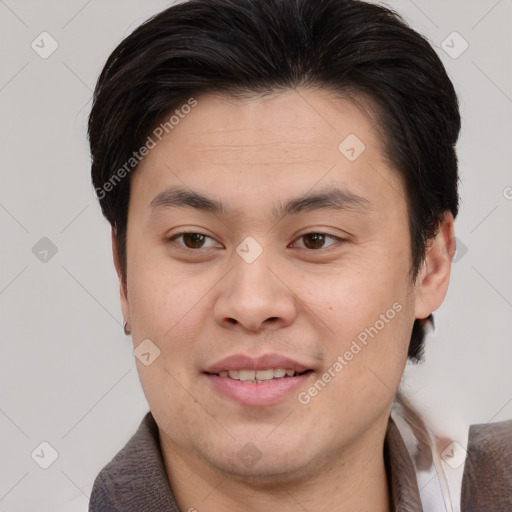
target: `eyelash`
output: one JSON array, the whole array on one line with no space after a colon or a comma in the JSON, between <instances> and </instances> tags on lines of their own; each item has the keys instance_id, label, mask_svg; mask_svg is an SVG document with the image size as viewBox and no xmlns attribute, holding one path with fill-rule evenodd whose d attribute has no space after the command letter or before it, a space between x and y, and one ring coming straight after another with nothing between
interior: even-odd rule
<instances>
[{"instance_id":1,"label":"eyelash","mask_svg":"<svg viewBox=\"0 0 512 512\"><path fill-rule=\"evenodd\" d=\"M325 237L326 239L329 238L338 242L345 242L346 240L342 238L322 232L318 231L313 231L311 232L305 233L295 240L299 240L309 235L320 235ZM203 233L199 232L181 232L168 237L167 240L169 242L173 242L184 235L200 235L209 239L214 240L212 237ZM181 249L193 251L198 251L205 248L202 247L198 248L190 248L180 244L178 244ZM334 244L331 244L325 248L314 249L310 249L306 247L301 248L309 251L313 251L318 252L324 250L326 250Z\"/></svg>"}]
</instances>

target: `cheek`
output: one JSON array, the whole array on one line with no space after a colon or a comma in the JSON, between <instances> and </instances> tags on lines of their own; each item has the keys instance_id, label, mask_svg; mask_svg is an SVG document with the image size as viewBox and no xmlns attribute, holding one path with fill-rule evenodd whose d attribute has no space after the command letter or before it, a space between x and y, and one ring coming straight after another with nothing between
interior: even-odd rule
<instances>
[{"instance_id":1,"label":"cheek","mask_svg":"<svg viewBox=\"0 0 512 512\"><path fill-rule=\"evenodd\" d=\"M407 279L402 271L397 272L394 268L387 268L378 261L368 261L362 258L349 262L345 262L341 265L330 268L328 273L315 272L315 275L303 274L296 289L303 300L334 332L336 336L355 335L354 329L363 329L373 324L397 302L404 308L408 293ZM394 311L389 314L393 315Z\"/></svg>"},{"instance_id":2,"label":"cheek","mask_svg":"<svg viewBox=\"0 0 512 512\"><path fill-rule=\"evenodd\" d=\"M325 348L327 353L325 357L326 365L323 372L306 392L308 396L303 397L303 402L311 398L311 410L318 416L325 415L331 425L342 425L351 426L359 432L373 424L377 417L387 413L393 402L402 377L407 358L407 348L410 337L411 322L408 307L394 302L391 307L374 312L360 311L346 312L347 316L340 315L335 326L336 334ZM325 386L317 380L329 380Z\"/></svg>"},{"instance_id":3,"label":"cheek","mask_svg":"<svg viewBox=\"0 0 512 512\"><path fill-rule=\"evenodd\" d=\"M128 274L128 296L130 304L130 312L134 326L138 326L151 332L153 336L162 338L172 333L177 325L181 328L192 321L201 310L201 304L210 286L209 280L201 278L195 269L186 269L182 266L179 268L170 264L168 259L160 257L155 258L134 252L132 262L131 270Z\"/></svg>"},{"instance_id":4,"label":"cheek","mask_svg":"<svg viewBox=\"0 0 512 512\"><path fill-rule=\"evenodd\" d=\"M314 290L309 285L304 293L308 306L322 322L324 334L322 344L325 354L326 367L337 377L332 379L334 384L328 386L333 394L342 394L347 405L365 401L386 400L391 397L399 383L407 357L407 352L414 316L407 278L403 272L393 272L378 265L363 271L362 264L352 266L351 270L323 279ZM326 405L335 397L325 393Z\"/></svg>"}]
</instances>

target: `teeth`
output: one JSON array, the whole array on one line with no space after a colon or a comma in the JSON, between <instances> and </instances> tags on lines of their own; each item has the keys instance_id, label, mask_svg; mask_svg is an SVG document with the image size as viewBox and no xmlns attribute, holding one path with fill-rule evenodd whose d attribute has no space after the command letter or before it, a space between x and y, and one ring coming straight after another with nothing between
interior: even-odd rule
<instances>
[{"instance_id":1,"label":"teeth","mask_svg":"<svg viewBox=\"0 0 512 512\"><path fill-rule=\"evenodd\" d=\"M224 378L228 377L232 379L247 382L258 382L267 381L278 378L288 377L292 377L296 374L295 370L279 368L274 369L270 368L270 369L254 371L255 370L237 370L223 371L219 372L219 376Z\"/></svg>"},{"instance_id":2,"label":"teeth","mask_svg":"<svg viewBox=\"0 0 512 512\"><path fill-rule=\"evenodd\" d=\"M255 372L255 377L257 380L264 381L270 380L274 378L274 371L273 369L270 369L266 370L260 370Z\"/></svg>"},{"instance_id":3,"label":"teeth","mask_svg":"<svg viewBox=\"0 0 512 512\"><path fill-rule=\"evenodd\" d=\"M247 381L254 380L256 372L253 370L239 370L238 373L238 380L245 381Z\"/></svg>"}]
</instances>

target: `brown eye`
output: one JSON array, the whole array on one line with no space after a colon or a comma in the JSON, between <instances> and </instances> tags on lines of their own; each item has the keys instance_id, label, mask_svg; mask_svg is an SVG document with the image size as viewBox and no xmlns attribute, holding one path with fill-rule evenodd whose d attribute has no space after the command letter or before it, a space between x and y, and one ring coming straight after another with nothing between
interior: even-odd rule
<instances>
[{"instance_id":1,"label":"brown eye","mask_svg":"<svg viewBox=\"0 0 512 512\"><path fill-rule=\"evenodd\" d=\"M325 242L325 235L317 233L311 233L313 234L308 234L303 237L305 242L305 246L309 249L318 249L322 247Z\"/></svg>"},{"instance_id":2,"label":"brown eye","mask_svg":"<svg viewBox=\"0 0 512 512\"><path fill-rule=\"evenodd\" d=\"M340 238L330 235L323 233L308 233L302 236L297 240L303 240L303 248L310 249L323 249L331 245L335 242L342 241ZM325 243L329 239L334 241L326 246Z\"/></svg>"},{"instance_id":3,"label":"brown eye","mask_svg":"<svg viewBox=\"0 0 512 512\"><path fill-rule=\"evenodd\" d=\"M198 233L187 233L183 234L183 240L185 244L188 248L201 248L201 247L204 242L205 236Z\"/></svg>"},{"instance_id":4,"label":"brown eye","mask_svg":"<svg viewBox=\"0 0 512 512\"><path fill-rule=\"evenodd\" d=\"M179 233L167 239L172 242L181 238L182 242L177 244L180 246L187 249L196 249L209 248L203 244L209 239L213 242L215 241L209 236L199 233L188 232L190 233ZM213 247L210 245L209 247Z\"/></svg>"}]
</instances>

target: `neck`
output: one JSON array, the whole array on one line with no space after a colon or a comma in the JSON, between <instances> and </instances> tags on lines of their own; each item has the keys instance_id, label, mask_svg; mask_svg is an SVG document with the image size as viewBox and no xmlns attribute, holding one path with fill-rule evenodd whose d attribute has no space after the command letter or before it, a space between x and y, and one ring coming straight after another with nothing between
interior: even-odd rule
<instances>
[{"instance_id":1,"label":"neck","mask_svg":"<svg viewBox=\"0 0 512 512\"><path fill-rule=\"evenodd\" d=\"M387 423L367 432L348 447L312 462L292 475L275 473L251 478L225 473L175 444L160 431L160 441L170 485L180 510L191 512L198 511L219 512L227 510L243 510L249 512L256 512L267 509L288 512L306 510L337 512L391 512L391 507L383 451Z\"/></svg>"}]
</instances>

